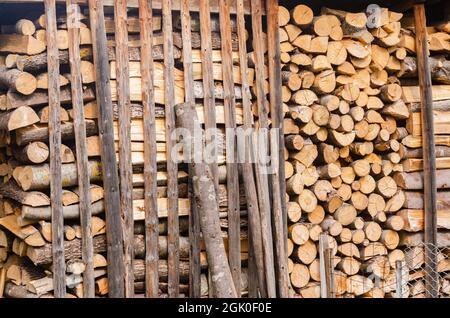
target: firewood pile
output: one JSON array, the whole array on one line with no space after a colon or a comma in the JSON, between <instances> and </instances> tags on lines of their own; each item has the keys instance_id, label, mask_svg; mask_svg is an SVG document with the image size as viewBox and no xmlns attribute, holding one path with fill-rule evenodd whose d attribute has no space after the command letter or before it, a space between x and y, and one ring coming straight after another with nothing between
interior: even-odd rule
<instances>
[{"instance_id":1,"label":"firewood pile","mask_svg":"<svg viewBox=\"0 0 450 318\"><path fill-rule=\"evenodd\" d=\"M0 37L0 83L1 175L4 181L0 186L0 291L7 297L53 297L52 266L52 248L49 168L48 89L45 19L43 14L35 21L20 18L15 25L2 25ZM79 217L79 203L73 115L71 100L67 24L64 16L58 16L58 43L61 72L61 126L63 147L61 152L63 187L64 247L66 262L66 281L68 297L82 297L84 264L81 259L81 233ZM95 80L91 34L88 15L81 15L80 26L81 45L80 49L84 107L91 188L92 226L96 296L101 297L108 295L104 191L102 187L101 150L98 124L98 112L95 93ZM136 10L130 11L128 17L131 114L131 138L133 175L134 255L135 294L145 293L144 157L144 137L140 63L139 18ZM168 256L167 188L164 92L162 19L159 11L155 13L153 18L154 34L153 51L156 112L157 165L157 201L159 221L159 292L161 297L167 297ZM189 198L187 165L180 164L178 173L179 253L180 295L189 296L189 264L190 242L188 237L191 203ZM219 131L219 148L224 138L225 128L223 76L221 62L221 41L218 14L211 16L213 73L216 120ZM194 94L198 102L196 108L200 123L205 123L202 101L204 97L199 18L197 14L192 17L192 51ZM119 160L119 134L116 73L115 28L113 12L107 11L105 19L108 47L117 160ZM177 104L184 102L184 88L181 27L180 17L174 13L175 100ZM220 222L224 244L228 245L228 212L225 158L222 154L219 158L218 177L219 181L218 196ZM237 126L243 124L242 108L239 101L242 97L236 21L232 20L233 75L235 86ZM248 251L245 191L241 188L241 241L241 257L242 263L241 284L242 296L247 294L247 268ZM206 298L210 292L206 252L203 241L200 246L201 296ZM255 78L253 69L249 69L247 82L253 87Z\"/></svg>"},{"instance_id":2,"label":"firewood pile","mask_svg":"<svg viewBox=\"0 0 450 318\"><path fill-rule=\"evenodd\" d=\"M394 177L399 187L403 190L406 199L402 210L397 213L404 221L403 232L401 236L401 242L407 246L405 267L409 270L408 280L409 290L404 290L404 296L417 297L424 297L425 293L424 268L425 256L425 249L430 248L422 244L424 225L424 200L422 134L420 99L418 73L415 42L415 29L413 17L407 16L402 19L402 42L408 54L400 64L400 68L397 74L402 83L404 100L408 108L409 116L404 125L408 135L402 139L399 152L402 159L403 171L396 173ZM429 59L432 80L433 104L426 106L433 107L436 151L437 203L437 225L438 231L437 236L438 248L436 253L437 257L437 270L439 277L439 283L437 287L439 294L444 296L449 294L449 282L447 273L450 269L448 254L445 249L449 244L449 231L450 227L448 209L449 200L448 185L445 181L450 174L450 151L448 139L450 131L449 125L450 75L450 62L448 58L450 51L450 22L429 26L427 29L430 54Z\"/></svg>"},{"instance_id":3,"label":"firewood pile","mask_svg":"<svg viewBox=\"0 0 450 318\"><path fill-rule=\"evenodd\" d=\"M420 218L423 203L422 184L420 180L421 160L421 151L412 147L420 147L420 118L417 113L419 100L410 100L409 95L419 96L417 88L403 87L406 74L415 75L416 69L408 71L414 64L414 36L402 27L402 15L382 8L376 13L370 5L365 12L354 13L322 7L321 15L315 17L310 7L299 5L291 10L281 8L279 13L283 87L283 98L285 113L284 125L286 152L285 158L289 227L289 268L291 283L297 297L320 297L320 256L319 235L324 232L328 234L328 246L332 253L331 265L334 269L334 296L339 297L395 297L395 261L405 261L404 247L422 239L415 233L423 223ZM446 37L435 33L431 43ZM438 122L444 117L436 116Z\"/></svg>"}]
</instances>

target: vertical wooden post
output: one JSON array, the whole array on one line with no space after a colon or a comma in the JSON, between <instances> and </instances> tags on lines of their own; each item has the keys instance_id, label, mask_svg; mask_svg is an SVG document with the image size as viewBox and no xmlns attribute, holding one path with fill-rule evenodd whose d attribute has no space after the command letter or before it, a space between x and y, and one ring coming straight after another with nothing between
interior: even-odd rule
<instances>
[{"instance_id":1,"label":"vertical wooden post","mask_svg":"<svg viewBox=\"0 0 450 318\"><path fill-rule=\"evenodd\" d=\"M62 178L60 148L61 150L61 136L60 115L59 54L57 44L56 5L54 0L45 0L46 26L48 77L49 115L49 141L51 154L50 157L50 187L52 222L52 244L53 266L53 274L54 296L57 298L65 298L66 293L65 270L64 243L64 221L62 211Z\"/></svg>"},{"instance_id":2,"label":"vertical wooden post","mask_svg":"<svg viewBox=\"0 0 450 318\"><path fill-rule=\"evenodd\" d=\"M414 4L417 60L421 100L422 138L424 169L424 232L425 254L425 268L426 296L430 298L437 297L438 288L436 242L437 244L437 211L436 198L437 194L436 181L436 168L435 149L433 108L432 85L430 69L428 58L429 52L428 48L426 22L425 9L424 4Z\"/></svg>"},{"instance_id":3,"label":"vertical wooden post","mask_svg":"<svg viewBox=\"0 0 450 318\"><path fill-rule=\"evenodd\" d=\"M198 212L198 208L193 193L192 183L193 173L191 166L189 164L189 197L191 201L191 212L189 218L189 229L190 251L189 257L190 259L190 268L189 293L191 298L201 298L201 287L200 248L200 222ZM185 103L191 105L195 105L195 99L193 85L192 44L191 39L191 21L189 9L190 0L181 0L180 10L183 45L184 87L185 85Z\"/></svg>"},{"instance_id":4,"label":"vertical wooden post","mask_svg":"<svg viewBox=\"0 0 450 318\"><path fill-rule=\"evenodd\" d=\"M271 298L276 297L276 289L274 265L273 244L271 217L270 209L271 210L267 172L267 168L261 161L261 156L266 156L268 153L268 142L267 138L268 122L268 107L264 89L264 63L263 38L261 4L261 0L256 0L251 2L252 25L253 35L253 44L255 59L256 81L255 80L259 122L258 141L256 163L256 169L255 173L256 177L258 191L259 205L261 218L262 238L264 253L265 270L266 274L267 296Z\"/></svg>"},{"instance_id":5,"label":"vertical wooden post","mask_svg":"<svg viewBox=\"0 0 450 318\"><path fill-rule=\"evenodd\" d=\"M265 281L264 258L262 243L261 225L260 210L258 204L258 196L255 183L254 172L252 158L254 154L254 143L251 135L245 134L244 147L243 151L245 155L244 162L242 165L242 172L244 184L244 188L247 202L249 229L249 233L251 237L249 241L251 248L254 261L253 264L256 269L258 282L258 287L262 298L267 296L267 290ZM241 75L242 101L244 117L244 124L243 126L245 131L250 130L253 135L254 129L254 124L251 101L251 94L247 76L248 70L246 39L245 19L244 4L243 0L236 0L236 14L239 44L239 56Z\"/></svg>"},{"instance_id":6,"label":"vertical wooden post","mask_svg":"<svg viewBox=\"0 0 450 318\"><path fill-rule=\"evenodd\" d=\"M238 297L240 297L241 275L240 234L239 172L237 162L236 127L236 118L233 71L232 51L231 28L230 12L228 0L219 0L219 13L221 41L222 65L224 92L224 110L226 133L226 152L228 211L228 236L229 242L228 249L228 255L230 267Z\"/></svg>"},{"instance_id":7,"label":"vertical wooden post","mask_svg":"<svg viewBox=\"0 0 450 318\"><path fill-rule=\"evenodd\" d=\"M120 208L123 221L122 225L123 229L124 249L125 297L129 298L133 298L134 294L134 276L133 269L134 249L133 245L134 241L134 228L132 192L133 191L132 180L133 166L132 168L131 145L131 113L129 74L128 51L128 38L127 11L126 0L116 0L114 3L115 39L116 59L117 93L118 98L119 124L119 161L120 183Z\"/></svg>"},{"instance_id":8,"label":"vertical wooden post","mask_svg":"<svg viewBox=\"0 0 450 318\"><path fill-rule=\"evenodd\" d=\"M179 297L179 228L178 205L178 169L177 164L172 156L173 143L172 138L172 133L175 128L175 113L174 109L175 103L175 95L174 88L175 84L174 77L173 33L172 20L172 0L167 0L162 3L163 36L164 40L164 59L165 99L165 117L166 139L167 172L168 176L167 184L168 206L168 297L175 298Z\"/></svg>"},{"instance_id":9,"label":"vertical wooden post","mask_svg":"<svg viewBox=\"0 0 450 318\"><path fill-rule=\"evenodd\" d=\"M219 184L217 159L218 157L217 148L216 115L214 89L213 67L212 56L211 29L210 6L209 0L199 0L199 15L200 25L201 47L202 71L204 95L204 117L206 132L205 141L211 150L210 157L211 160L210 167L216 191L218 193Z\"/></svg>"},{"instance_id":10,"label":"vertical wooden post","mask_svg":"<svg viewBox=\"0 0 450 318\"><path fill-rule=\"evenodd\" d=\"M76 147L77 170L80 204L80 217L82 240L82 258L85 265L85 269L83 273L83 296L86 298L95 298L95 282L93 260L92 219L91 206L90 179L89 175L88 160L86 140L86 129L83 99L82 82L80 68L81 61L80 54L80 21L79 6L72 0L67 0L66 4L68 36L69 40L69 59L71 75L71 84L72 104L74 115L74 127Z\"/></svg>"},{"instance_id":11,"label":"vertical wooden post","mask_svg":"<svg viewBox=\"0 0 450 318\"><path fill-rule=\"evenodd\" d=\"M275 241L275 247L278 296L286 299L289 295L289 279L287 265L287 221L286 204L284 196L286 192L285 186L284 159L284 137L282 124L283 122L283 110L281 93L282 89L281 74L280 46L278 20L278 0L270 0L266 1L267 7L267 30L268 52L269 75L270 95L270 107L271 123L272 127L270 135L271 157L272 172L271 179L273 203L272 209Z\"/></svg>"},{"instance_id":12,"label":"vertical wooden post","mask_svg":"<svg viewBox=\"0 0 450 318\"><path fill-rule=\"evenodd\" d=\"M101 148L103 182L105 202L106 226L108 267L108 279L109 297L114 298L124 298L124 290L123 235L121 223L120 206L119 182L115 152L113 122L113 115L109 74L109 66L107 54L108 51L106 37L103 6L103 0L89 0L89 5L90 25L92 34L93 52L96 80L96 92L99 115L98 123L101 142Z\"/></svg>"},{"instance_id":13,"label":"vertical wooden post","mask_svg":"<svg viewBox=\"0 0 450 318\"><path fill-rule=\"evenodd\" d=\"M158 246L158 238L159 234L158 227L157 196L157 161L156 156L157 152L155 118L154 82L154 69L152 44L153 42L153 20L152 1L146 0L139 0L140 33L141 49L141 70L143 115L144 137L144 189L145 225L145 246L146 250L145 261L145 290L147 298L158 298L158 285L159 281L158 266L159 255Z\"/></svg>"}]
</instances>

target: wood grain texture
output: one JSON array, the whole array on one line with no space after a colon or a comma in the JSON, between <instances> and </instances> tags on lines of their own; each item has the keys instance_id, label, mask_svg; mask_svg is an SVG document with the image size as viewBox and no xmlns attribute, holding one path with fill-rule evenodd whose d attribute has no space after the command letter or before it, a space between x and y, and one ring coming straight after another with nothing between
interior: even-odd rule
<instances>
[{"instance_id":1,"label":"wood grain texture","mask_svg":"<svg viewBox=\"0 0 450 318\"><path fill-rule=\"evenodd\" d=\"M249 257L249 269L255 268L255 271L250 270L249 273L253 273L256 278L256 281L249 280L249 295L256 296L258 288L262 298L267 297L267 293L265 281L264 262L264 258L262 245L261 222L260 213L258 203L258 196L255 182L253 164L251 158L251 154L253 154L254 144L251 138L247 137L245 141L245 161L242 165L242 172L247 203L249 227L250 238L249 242L252 247ZM251 94L249 84L246 77L248 66L246 39L246 32L243 0L236 0L237 24L239 43L239 58L242 81L242 102L244 113L244 129L254 129L254 125L251 101Z\"/></svg>"},{"instance_id":2,"label":"wood grain texture","mask_svg":"<svg viewBox=\"0 0 450 318\"><path fill-rule=\"evenodd\" d=\"M174 78L173 37L172 16L172 0L163 1L162 10L164 45L164 52L165 106L166 144L167 166L168 179L167 184L168 188L167 192L168 198L168 264L169 268L168 279L168 296L176 299L179 295L179 228L178 205L178 186L177 179L178 169L177 165L172 157L172 147L173 149L172 133L175 128L175 117L174 106L175 96L174 87L175 83Z\"/></svg>"},{"instance_id":3,"label":"wood grain texture","mask_svg":"<svg viewBox=\"0 0 450 318\"><path fill-rule=\"evenodd\" d=\"M239 174L237 160L236 125L236 112L235 110L236 104L234 92L233 69L231 34L231 23L228 0L219 0L220 11L219 15L222 50L222 67L224 90L225 125L227 134L231 133L233 137L227 137L227 161L226 165L227 173L228 215L228 234L229 238L228 257L234 284L237 291L240 291L241 281L240 229L239 179Z\"/></svg>"},{"instance_id":4,"label":"wood grain texture","mask_svg":"<svg viewBox=\"0 0 450 318\"><path fill-rule=\"evenodd\" d=\"M272 210L274 230L275 248L277 281L278 297L285 298L289 297L288 289L289 281L287 266L287 217L285 200L282 195L286 192L284 166L284 137L282 124L284 116L281 93L282 89L281 74L280 46L278 20L278 1L266 1L267 7L267 30L269 73L270 97L270 110L272 130L270 135L272 172L271 178L272 194Z\"/></svg>"},{"instance_id":5,"label":"wood grain texture","mask_svg":"<svg viewBox=\"0 0 450 318\"><path fill-rule=\"evenodd\" d=\"M416 45L421 104L423 147L424 187L424 208L425 212L424 229L424 241L428 248L425 249L426 267L430 270L426 270L426 295L433 298L437 297L437 271L435 270L437 266L437 254L433 249L437 242L437 213L436 198L437 194L436 179L436 164L435 153L434 130L434 122L432 105L433 101L432 90L432 84L428 57L429 53L428 47L425 10L424 4L415 4L414 8L416 39Z\"/></svg>"},{"instance_id":6,"label":"wood grain texture","mask_svg":"<svg viewBox=\"0 0 450 318\"><path fill-rule=\"evenodd\" d=\"M71 85L74 128L75 135L77 168L80 206L80 223L82 235L82 258L85 265L85 270L83 274L83 296L86 298L95 298L95 282L93 260L93 245L91 232L92 220L90 183L86 138L86 128L83 99L82 84L80 69L80 40L79 27L77 23L79 20L79 6L68 0L67 3L67 15L71 17L67 22L69 41L69 59L71 74Z\"/></svg>"},{"instance_id":7,"label":"wood grain texture","mask_svg":"<svg viewBox=\"0 0 450 318\"><path fill-rule=\"evenodd\" d=\"M121 223L120 204L119 182L114 144L113 117L111 94L111 89L109 79L109 65L107 55L107 45L104 18L103 0L89 0L89 12L93 46L93 51L96 79L96 91L99 115L98 123L102 147L102 161L103 183L105 193L106 227L108 246L107 252L108 262L108 277L109 297L114 298L124 298L124 290L123 241L123 236Z\"/></svg>"},{"instance_id":8,"label":"wood grain texture","mask_svg":"<svg viewBox=\"0 0 450 318\"><path fill-rule=\"evenodd\" d=\"M146 249L145 260L146 273L145 284L146 288L145 292L147 298L157 298L159 278L158 273L158 223L157 200L157 169L156 156L157 150L156 139L155 116L155 108L153 78L154 68L152 46L153 28L153 13L151 5L148 0L140 0L139 5L141 48L141 68L143 115L144 125L144 181L145 231L145 245Z\"/></svg>"},{"instance_id":9,"label":"wood grain texture","mask_svg":"<svg viewBox=\"0 0 450 318\"><path fill-rule=\"evenodd\" d=\"M194 197L192 181L193 176L193 170L190 165L189 170L190 179L189 182L189 197L191 200L191 213L189 219L189 228L190 252L189 257L190 265L189 296L192 298L199 298L201 295L201 282L200 277L201 273L200 262L200 224L198 207ZM183 64L184 74L185 96L185 103L191 105L195 105L195 97L193 93L193 73L191 35L191 19L189 11L190 5L190 0L181 0L180 16L183 45Z\"/></svg>"},{"instance_id":10,"label":"wood grain texture","mask_svg":"<svg viewBox=\"0 0 450 318\"><path fill-rule=\"evenodd\" d=\"M116 87L118 99L119 119L119 166L120 188L120 208L123 221L124 258L125 282L125 297L130 298L134 298L134 280L133 267L132 263L134 258L132 242L133 240L133 223L134 225L132 206L132 170L131 145L131 140L130 136L131 132L131 114L129 70L128 53L127 9L125 0L116 0L114 6L116 65L116 71L117 83Z\"/></svg>"},{"instance_id":11,"label":"wood grain texture","mask_svg":"<svg viewBox=\"0 0 450 318\"><path fill-rule=\"evenodd\" d=\"M259 148L259 154L268 155L268 107L264 89L264 40L262 27L261 0L252 1L251 11L252 15L253 43L256 77L256 89L259 125L259 129L263 132L257 136L264 139L258 142ZM272 226L271 213L267 167L260 163L260 158L256 158L256 176L260 211L261 217L262 237L264 253L264 258L266 274L267 296L271 298L276 297L276 289L274 264Z\"/></svg>"},{"instance_id":12,"label":"wood grain texture","mask_svg":"<svg viewBox=\"0 0 450 318\"><path fill-rule=\"evenodd\" d=\"M216 192L217 192L219 183L218 179L217 150L216 144L211 143L216 139L216 135L215 131L216 127L216 122L215 103L213 70L212 53L212 47L210 38L211 34L211 28L210 5L209 0L199 0L200 10L199 14L200 24L201 46L201 51L203 79L204 102L205 124L205 128L208 132L206 135L205 140L207 144L211 145L210 156L211 154L211 161L210 168L215 186Z\"/></svg>"},{"instance_id":13,"label":"wood grain texture","mask_svg":"<svg viewBox=\"0 0 450 318\"><path fill-rule=\"evenodd\" d=\"M49 133L50 155L50 188L52 227L52 236L53 274L54 296L57 298L65 298L66 294L65 273L64 248L63 246L64 240L64 221L62 213L62 179L60 151L61 147L60 103L59 80L59 69L58 50L56 36L57 29L56 22L56 5L54 0L45 0L45 5L47 29L46 28L47 48L48 78L49 108L49 121L48 125Z\"/></svg>"}]
</instances>

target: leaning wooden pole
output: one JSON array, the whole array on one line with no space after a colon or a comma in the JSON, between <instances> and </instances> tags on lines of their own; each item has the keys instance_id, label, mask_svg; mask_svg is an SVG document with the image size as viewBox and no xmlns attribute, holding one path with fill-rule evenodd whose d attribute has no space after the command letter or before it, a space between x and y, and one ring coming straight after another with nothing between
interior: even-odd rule
<instances>
[{"instance_id":1,"label":"leaning wooden pole","mask_svg":"<svg viewBox=\"0 0 450 318\"><path fill-rule=\"evenodd\" d=\"M83 273L83 296L86 298L95 298L95 283L93 259L93 241L91 232L92 222L90 179L89 174L87 148L86 141L86 127L84 110L82 82L80 68L81 61L80 56L80 30L79 21L80 17L79 6L71 0L67 0L67 22L69 41L69 58L71 74L71 86L74 127L76 147L76 154L80 207L80 217L82 240L82 258L85 265L85 269Z\"/></svg>"},{"instance_id":2,"label":"leaning wooden pole","mask_svg":"<svg viewBox=\"0 0 450 318\"><path fill-rule=\"evenodd\" d=\"M255 145L251 136L246 136L245 140L241 140L244 144L243 149L237 149L245 154L244 161L242 165L242 172L247 203L249 227L249 233L251 236L250 244L252 248L252 255L257 274L259 292L263 298L267 297L267 290L265 281L264 260L264 255L262 245L262 237L260 211L258 203L258 196L255 182L254 173L253 157ZM252 109L250 88L247 76L248 69L246 40L245 17L243 0L236 0L237 23L239 44L239 63L241 71L242 91L242 102L244 113L244 124L243 126L245 131L250 130L254 133L254 123Z\"/></svg>"},{"instance_id":3,"label":"leaning wooden pole","mask_svg":"<svg viewBox=\"0 0 450 318\"><path fill-rule=\"evenodd\" d=\"M131 112L128 49L127 5L125 0L116 0L114 3L115 39L116 59L116 71L119 118L119 155L120 189L120 208L123 221L124 256L125 284L125 296L132 299L134 295L134 280L133 265L134 253L133 249L134 235L133 203L132 194L133 189L132 182L132 176L133 170L131 152Z\"/></svg>"},{"instance_id":4,"label":"leaning wooden pole","mask_svg":"<svg viewBox=\"0 0 450 318\"><path fill-rule=\"evenodd\" d=\"M103 4L103 0L89 0L89 9L91 32L92 32L93 54L95 68L96 82L96 91L99 117L98 121L101 143L102 170L105 204L107 243L108 271L108 283L109 297L114 298L124 298L124 275L123 252L123 236L121 223L119 183L115 151L113 123L113 114L109 73L108 51L105 27Z\"/></svg>"},{"instance_id":5,"label":"leaning wooden pole","mask_svg":"<svg viewBox=\"0 0 450 318\"><path fill-rule=\"evenodd\" d=\"M59 70L59 55L57 43L56 8L55 0L45 0L46 24L47 53L48 73L49 119L49 141L51 154L50 157L50 189L51 203L52 237L53 273L54 296L57 298L65 298L66 292L65 269L64 244L64 219L62 213L62 192L61 149L60 99Z\"/></svg>"},{"instance_id":6,"label":"leaning wooden pole","mask_svg":"<svg viewBox=\"0 0 450 318\"><path fill-rule=\"evenodd\" d=\"M277 277L277 285L278 297L285 298L289 297L289 280L287 264L287 219L286 206L284 195L286 193L284 163L284 137L282 124L284 115L282 101L282 82L281 75L280 44L278 21L278 0L266 1L267 7L267 31L270 93L270 111L271 123L270 144L272 173L271 177L272 195L272 211L273 221L275 254L276 260L275 264Z\"/></svg>"},{"instance_id":7,"label":"leaning wooden pole","mask_svg":"<svg viewBox=\"0 0 450 318\"><path fill-rule=\"evenodd\" d=\"M162 3L163 36L164 40L164 75L165 83L164 87L165 101L165 114L167 173L168 177L167 184L168 210L168 296L176 299L179 295L179 227L178 204L178 168L172 153L173 145L172 134L175 128L175 114L174 110L175 102L175 93L174 88L175 84L174 75L174 60L172 14L172 0L167 0Z\"/></svg>"},{"instance_id":8,"label":"leaning wooden pole","mask_svg":"<svg viewBox=\"0 0 450 318\"><path fill-rule=\"evenodd\" d=\"M201 158L204 151L203 143L200 147L194 144L200 142L195 137L197 132L201 131L201 128L194 105L190 104L180 104L176 106L176 111L178 126L185 129L189 132L189 136L184 136L183 141L191 149L189 161L193 172L193 179L195 200L198 204L198 209L200 218L202 234L206 249L209 270L212 278L210 287L214 292L214 296L218 298L234 298L238 296L235 288L222 237L221 232L217 198L214 185L213 178L208 166L203 161L199 162L193 161L197 158Z\"/></svg>"},{"instance_id":9,"label":"leaning wooden pole","mask_svg":"<svg viewBox=\"0 0 450 318\"><path fill-rule=\"evenodd\" d=\"M189 197L191 201L191 213L189 217L189 228L190 252L189 256L190 260L190 268L189 293L191 298L201 298L201 282L200 253L200 221L198 215L198 208L194 198L192 185L193 169L190 168L189 175L190 175L189 186ZM185 102L191 105L195 105L195 99L194 92L192 54L191 21L189 10L190 0L182 0L180 10L183 45L183 58L184 76L185 98Z\"/></svg>"},{"instance_id":10,"label":"leaning wooden pole","mask_svg":"<svg viewBox=\"0 0 450 318\"><path fill-rule=\"evenodd\" d=\"M239 177L236 148L236 104L234 92L233 67L232 54L231 27L230 10L228 0L219 0L220 14L219 12L221 41L222 69L223 76L224 94L225 125L226 129L226 151L227 161L226 165L227 173L228 216L228 230L229 244L228 249L229 261L235 287L238 292L238 297L240 297L241 273L240 228Z\"/></svg>"},{"instance_id":11,"label":"leaning wooden pole","mask_svg":"<svg viewBox=\"0 0 450 318\"><path fill-rule=\"evenodd\" d=\"M158 266L159 255L158 252L158 238L159 234L158 229L157 194L157 161L156 157L157 153L155 115L154 85L153 83L154 73L153 52L151 43L153 43L153 18L152 1L144 0L139 0L140 33L141 47L141 71L144 137L144 184L145 232L145 276L146 288L145 292L147 298L158 298L158 285L159 281Z\"/></svg>"},{"instance_id":12,"label":"leaning wooden pole","mask_svg":"<svg viewBox=\"0 0 450 318\"><path fill-rule=\"evenodd\" d=\"M210 167L214 182L216 191L218 193L219 182L217 158L218 156L217 144L216 121L215 101L214 92L213 64L212 55L211 30L210 4L210 0L199 0L199 14L200 26L201 48L202 70L204 97L203 101L205 117L205 127L207 131L205 139L211 150L210 157Z\"/></svg>"},{"instance_id":13,"label":"leaning wooden pole","mask_svg":"<svg viewBox=\"0 0 450 318\"><path fill-rule=\"evenodd\" d=\"M429 62L428 58L429 52L427 38L425 7L423 3L414 5L415 26L417 59L420 88L421 106L423 159L424 181L424 232L425 254L425 268L426 296L430 298L436 298L438 293L437 260L437 252L436 248L437 238L437 205L436 198L437 194L436 179L436 163L435 152L434 129L432 85Z\"/></svg>"},{"instance_id":14,"label":"leaning wooden pole","mask_svg":"<svg viewBox=\"0 0 450 318\"><path fill-rule=\"evenodd\" d=\"M262 241L264 252L264 256L267 290L267 296L271 298L276 298L276 286L274 264L274 258L272 228L271 209L268 178L268 167L261 161L268 155L268 107L264 89L264 55L262 21L262 9L261 0L254 0L251 5L252 21L253 41L255 64L257 105L258 109L259 129L257 132L258 142L257 150L256 165L256 169L255 173L256 177L262 230Z\"/></svg>"}]
</instances>

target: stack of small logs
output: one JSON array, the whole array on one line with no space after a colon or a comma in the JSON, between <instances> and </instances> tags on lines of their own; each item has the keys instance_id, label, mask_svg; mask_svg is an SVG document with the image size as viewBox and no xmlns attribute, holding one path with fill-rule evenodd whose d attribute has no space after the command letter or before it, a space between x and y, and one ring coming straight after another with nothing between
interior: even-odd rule
<instances>
[{"instance_id":1,"label":"stack of small logs","mask_svg":"<svg viewBox=\"0 0 450 318\"><path fill-rule=\"evenodd\" d=\"M404 219L399 211L407 204L406 195L393 177L403 171L401 141L410 134L405 128L405 121L409 116L409 110L403 101L401 83L397 75L407 55L407 49L402 41L400 14L383 8L376 15L371 5L365 12L351 13L322 7L321 15L315 17L310 7L299 5L290 10L281 7L279 12L284 108L285 112L284 127L286 151L285 161L289 227L289 268L291 283L296 297L320 297L321 290L319 237L323 232L328 234L328 246L332 251L331 265L334 269L334 288L331 292L337 297L395 297L395 263L404 259L399 233L404 227Z\"/></svg>"},{"instance_id":2,"label":"stack of small logs","mask_svg":"<svg viewBox=\"0 0 450 318\"><path fill-rule=\"evenodd\" d=\"M0 173L4 179L0 187L0 293L7 297L53 297L51 227L48 130L47 60L45 38L45 15L35 20L20 19L14 26L2 26L0 37L0 130L1 134ZM67 26L64 15L58 16L58 43L61 68L61 107L63 202L65 248L68 297L82 297L84 264L81 260L81 232L79 222L79 201L70 86ZM95 79L92 59L91 36L87 14L81 16L80 24L83 94L91 184L94 246L94 262L96 282L96 296L101 297L108 295L105 224L100 149L97 121L98 115L95 97ZM134 261L135 291L137 295L145 293L144 182L143 172L144 154L140 70L139 20L137 11L130 10L128 19L130 80L132 116L133 211L135 222ZM167 297L167 185L165 141L163 57L163 38L161 30L161 16L156 13L153 20L154 30L153 56L155 63L155 87L158 177L159 251L160 297ZM189 296L189 255L190 243L188 237L190 207L187 166L180 165L179 175L180 257L180 294ZM218 127L224 131L224 117L222 76L219 16L214 14L211 18L212 29L213 67L215 84L216 116ZM117 159L119 143L115 64L114 19L113 12L106 11L105 22L108 44ZM192 17L192 42L195 97L199 100L198 115L203 122L203 93L200 46L199 15ZM181 28L179 16L174 16L175 99L178 104L184 101L184 93ZM222 233L227 247L227 197L225 159L223 155L219 159L219 200ZM244 216L241 221L242 295L247 295L247 272L246 267L248 255L247 220ZM233 19L233 52L236 100L241 100L240 77L236 23ZM201 296L207 298L209 283L205 247L202 241L201 248ZM242 108L237 104L237 124L242 125ZM254 84L254 70L250 69L248 75L250 86ZM241 195L241 213L245 216L245 197Z\"/></svg>"},{"instance_id":3,"label":"stack of small logs","mask_svg":"<svg viewBox=\"0 0 450 318\"><path fill-rule=\"evenodd\" d=\"M409 117L405 123L405 138L402 139L399 153L402 159L403 172L398 172L394 177L399 187L404 190L406 199L402 210L398 213L404 220L404 231L401 235L401 244L407 246L406 259L406 264L410 272L408 281L410 297L424 297L425 293L424 272L424 249L422 245L424 225L423 162L420 97L415 42L415 35L414 20L412 16L406 16L402 19L401 42L406 50L407 55L400 65L400 69L397 74L402 83L404 99L409 111ZM450 263L448 253L443 248L449 247L450 229L450 213L449 209L450 197L448 179L450 175L450 64L449 56L450 50L450 22L427 27L430 55L429 60L433 85L433 105L436 152L437 202L438 213L437 218L438 236L437 241L440 249L437 259L440 278L439 291L440 298L450 294L449 274L445 272L450 271Z\"/></svg>"}]
</instances>

